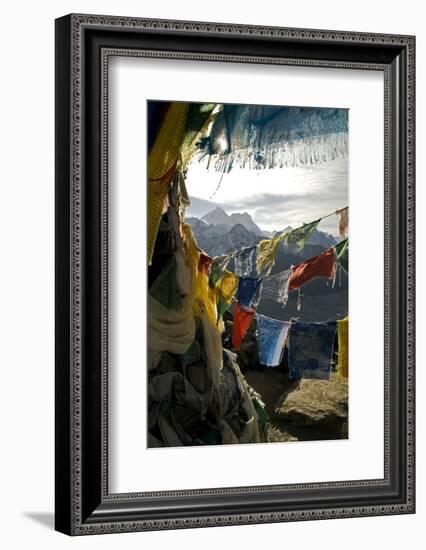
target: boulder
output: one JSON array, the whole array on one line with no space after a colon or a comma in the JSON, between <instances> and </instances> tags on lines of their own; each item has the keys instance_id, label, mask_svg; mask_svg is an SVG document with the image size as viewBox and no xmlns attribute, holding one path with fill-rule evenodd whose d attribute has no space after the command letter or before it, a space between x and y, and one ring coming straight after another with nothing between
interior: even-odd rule
<instances>
[{"instance_id":1,"label":"boulder","mask_svg":"<svg viewBox=\"0 0 426 550\"><path fill-rule=\"evenodd\" d=\"M341 380L335 377L328 380L318 380L302 379L296 388L285 394L275 411L276 417L280 420L289 421L300 426L308 426L317 425L321 423L329 423L335 420L341 423L347 420L348 414L348 385L346 380Z\"/></svg>"}]
</instances>

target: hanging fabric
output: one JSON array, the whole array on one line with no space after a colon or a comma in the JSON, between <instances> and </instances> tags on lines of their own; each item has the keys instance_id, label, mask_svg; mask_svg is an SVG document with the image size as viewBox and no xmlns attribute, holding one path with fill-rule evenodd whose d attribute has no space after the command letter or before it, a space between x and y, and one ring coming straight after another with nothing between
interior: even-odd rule
<instances>
[{"instance_id":1,"label":"hanging fabric","mask_svg":"<svg viewBox=\"0 0 426 550\"><path fill-rule=\"evenodd\" d=\"M234 274L230 272L225 270L222 275L215 288L216 294L228 303L230 303L238 287L238 277Z\"/></svg>"},{"instance_id":2,"label":"hanging fabric","mask_svg":"<svg viewBox=\"0 0 426 550\"><path fill-rule=\"evenodd\" d=\"M234 270L236 275L240 277L248 277L253 276L257 274L256 267L256 260L257 246L253 246L248 248L243 249L235 253L235 266Z\"/></svg>"},{"instance_id":3,"label":"hanging fabric","mask_svg":"<svg viewBox=\"0 0 426 550\"><path fill-rule=\"evenodd\" d=\"M253 298L260 283L261 279L256 277L249 277L245 278L240 278L238 285L237 299L240 306L250 307Z\"/></svg>"},{"instance_id":4,"label":"hanging fabric","mask_svg":"<svg viewBox=\"0 0 426 550\"><path fill-rule=\"evenodd\" d=\"M299 249L303 248L311 235L315 232L321 220L322 219L318 219L308 224L305 224L301 227L291 231L285 233L282 238L287 244L292 245Z\"/></svg>"},{"instance_id":5,"label":"hanging fabric","mask_svg":"<svg viewBox=\"0 0 426 550\"><path fill-rule=\"evenodd\" d=\"M282 235L280 235L272 239L267 239L260 241L257 247L256 267L258 275L269 275L272 268L275 263L275 259L278 246L282 239Z\"/></svg>"},{"instance_id":6,"label":"hanging fabric","mask_svg":"<svg viewBox=\"0 0 426 550\"><path fill-rule=\"evenodd\" d=\"M212 258L207 255L204 253L200 253L200 255L198 267L198 271L208 276L210 272L212 263Z\"/></svg>"},{"instance_id":7,"label":"hanging fabric","mask_svg":"<svg viewBox=\"0 0 426 550\"><path fill-rule=\"evenodd\" d=\"M178 310L169 309L155 299L148 292L148 348L150 352L161 352L165 351L180 355L185 353L192 343L195 337L195 324L193 312L193 302L194 296L191 294L182 299L182 308Z\"/></svg>"},{"instance_id":8,"label":"hanging fabric","mask_svg":"<svg viewBox=\"0 0 426 550\"><path fill-rule=\"evenodd\" d=\"M291 273L291 269L262 278L260 294L260 298L280 303L283 308L286 304L288 299L288 290L289 280Z\"/></svg>"},{"instance_id":9,"label":"hanging fabric","mask_svg":"<svg viewBox=\"0 0 426 550\"><path fill-rule=\"evenodd\" d=\"M339 265L343 268L346 273L348 273L349 255L349 238L343 240L335 246L336 258Z\"/></svg>"},{"instance_id":10,"label":"hanging fabric","mask_svg":"<svg viewBox=\"0 0 426 550\"><path fill-rule=\"evenodd\" d=\"M322 276L333 280L335 276L335 252L333 248L330 249L319 255L293 267L289 280L289 291L294 290L316 277Z\"/></svg>"},{"instance_id":11,"label":"hanging fabric","mask_svg":"<svg viewBox=\"0 0 426 550\"><path fill-rule=\"evenodd\" d=\"M258 332L259 354L260 363L267 366L273 367L279 365L281 361L287 334L290 327L291 323L287 321L282 321L274 319L258 314L256 314Z\"/></svg>"},{"instance_id":12,"label":"hanging fabric","mask_svg":"<svg viewBox=\"0 0 426 550\"><path fill-rule=\"evenodd\" d=\"M176 270L176 257L172 255L165 265L163 269L151 286L149 290L150 295L167 308L169 309L180 310L182 307L182 301L177 281Z\"/></svg>"},{"instance_id":13,"label":"hanging fabric","mask_svg":"<svg viewBox=\"0 0 426 550\"><path fill-rule=\"evenodd\" d=\"M337 321L338 343L338 359L337 372L340 378L348 378L348 331L349 319L347 316L345 319Z\"/></svg>"},{"instance_id":14,"label":"hanging fabric","mask_svg":"<svg viewBox=\"0 0 426 550\"><path fill-rule=\"evenodd\" d=\"M219 296L217 299L217 320L218 324L219 322L223 317L224 313L229 309L232 303L232 300L228 302L226 302L223 298Z\"/></svg>"},{"instance_id":15,"label":"hanging fabric","mask_svg":"<svg viewBox=\"0 0 426 550\"><path fill-rule=\"evenodd\" d=\"M232 343L233 347L239 350L243 339L248 329L255 314L255 310L248 308L240 306L237 301L235 301L233 311L233 322L232 339Z\"/></svg>"},{"instance_id":16,"label":"hanging fabric","mask_svg":"<svg viewBox=\"0 0 426 550\"><path fill-rule=\"evenodd\" d=\"M292 324L289 340L289 377L293 379L307 378L318 379L328 379L330 374L335 334L336 332L336 322L319 323L309 322L297 322Z\"/></svg>"},{"instance_id":17,"label":"hanging fabric","mask_svg":"<svg viewBox=\"0 0 426 550\"><path fill-rule=\"evenodd\" d=\"M230 255L225 255L227 256L216 257L212 259L212 263L211 265L209 281L211 286L214 287L218 281L221 277L229 262L231 257Z\"/></svg>"},{"instance_id":18,"label":"hanging fabric","mask_svg":"<svg viewBox=\"0 0 426 550\"><path fill-rule=\"evenodd\" d=\"M189 106L188 103L173 102L170 106L168 110L149 154L148 163L148 229L147 250L148 264L151 265L152 257L159 224L165 201L176 167L179 155L180 148L183 138Z\"/></svg>"},{"instance_id":19,"label":"hanging fabric","mask_svg":"<svg viewBox=\"0 0 426 550\"><path fill-rule=\"evenodd\" d=\"M336 214L340 216L339 223L339 234L341 238L345 238L346 237L348 233L349 215L349 209L350 208L346 207L337 211L336 210Z\"/></svg>"}]
</instances>

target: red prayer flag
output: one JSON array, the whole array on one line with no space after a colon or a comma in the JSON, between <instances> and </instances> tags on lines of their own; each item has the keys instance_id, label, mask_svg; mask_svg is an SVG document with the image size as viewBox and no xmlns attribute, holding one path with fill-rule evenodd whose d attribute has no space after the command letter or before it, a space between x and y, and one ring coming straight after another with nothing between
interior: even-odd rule
<instances>
[{"instance_id":1,"label":"red prayer flag","mask_svg":"<svg viewBox=\"0 0 426 550\"><path fill-rule=\"evenodd\" d=\"M212 258L207 255L203 253L200 253L198 268L199 272L205 274L205 275L209 275L212 263Z\"/></svg>"},{"instance_id":2,"label":"red prayer flag","mask_svg":"<svg viewBox=\"0 0 426 550\"><path fill-rule=\"evenodd\" d=\"M234 303L233 316L232 344L235 349L240 349L241 343L246 333L255 314L255 310L247 307L239 306L236 300Z\"/></svg>"},{"instance_id":3,"label":"red prayer flag","mask_svg":"<svg viewBox=\"0 0 426 550\"><path fill-rule=\"evenodd\" d=\"M333 279L335 275L335 253L333 248L330 249L321 254L294 267L289 279L289 290L294 290L316 277L322 276L331 279Z\"/></svg>"}]
</instances>

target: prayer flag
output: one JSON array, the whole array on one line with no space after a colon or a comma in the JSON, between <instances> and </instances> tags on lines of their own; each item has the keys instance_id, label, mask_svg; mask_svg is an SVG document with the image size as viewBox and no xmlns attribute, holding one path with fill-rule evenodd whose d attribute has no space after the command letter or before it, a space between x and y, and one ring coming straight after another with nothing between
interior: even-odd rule
<instances>
[{"instance_id":1,"label":"prayer flag","mask_svg":"<svg viewBox=\"0 0 426 550\"><path fill-rule=\"evenodd\" d=\"M180 310L182 307L182 301L177 282L176 271L176 259L172 255L157 278L150 287L149 292L152 297L169 309Z\"/></svg>"},{"instance_id":2,"label":"prayer flag","mask_svg":"<svg viewBox=\"0 0 426 550\"><path fill-rule=\"evenodd\" d=\"M304 247L305 244L308 239L316 230L321 219L319 219L308 224L305 224L301 227L284 234L283 236L287 243L295 246L300 249Z\"/></svg>"},{"instance_id":3,"label":"prayer flag","mask_svg":"<svg viewBox=\"0 0 426 550\"><path fill-rule=\"evenodd\" d=\"M239 251L235 254L235 269L234 267L235 274L241 277L249 277L256 274L256 260L257 246L251 246L253 247L246 248Z\"/></svg>"},{"instance_id":4,"label":"prayer flag","mask_svg":"<svg viewBox=\"0 0 426 550\"><path fill-rule=\"evenodd\" d=\"M221 277L223 272L226 268L230 260L231 256L227 254L227 256L216 257L212 259L212 263L210 271L210 277L209 281L211 286L214 287L218 281Z\"/></svg>"},{"instance_id":5,"label":"prayer flag","mask_svg":"<svg viewBox=\"0 0 426 550\"><path fill-rule=\"evenodd\" d=\"M213 259L207 255L203 253L200 253L200 255L198 267L199 272L208 276L209 275Z\"/></svg>"},{"instance_id":6,"label":"prayer flag","mask_svg":"<svg viewBox=\"0 0 426 550\"><path fill-rule=\"evenodd\" d=\"M230 272L225 270L222 275L216 287L216 292L219 297L223 298L226 302L230 303L237 289L238 285L238 277L234 274Z\"/></svg>"},{"instance_id":7,"label":"prayer flag","mask_svg":"<svg viewBox=\"0 0 426 550\"><path fill-rule=\"evenodd\" d=\"M230 308L232 301L228 302L227 302L222 298L219 296L217 299L217 312L218 322L223 316L226 311Z\"/></svg>"},{"instance_id":8,"label":"prayer flag","mask_svg":"<svg viewBox=\"0 0 426 550\"><path fill-rule=\"evenodd\" d=\"M349 214L349 209L350 208L346 207L336 212L340 217L339 224L339 234L341 238L342 238L346 237L348 232Z\"/></svg>"},{"instance_id":9,"label":"prayer flag","mask_svg":"<svg viewBox=\"0 0 426 550\"><path fill-rule=\"evenodd\" d=\"M147 246L148 264L151 265L153 251L166 196L174 173L185 128L189 106L188 103L173 102L170 106L156 138L153 146L149 154L148 163L148 239Z\"/></svg>"},{"instance_id":10,"label":"prayer flag","mask_svg":"<svg viewBox=\"0 0 426 550\"><path fill-rule=\"evenodd\" d=\"M253 298L255 294L261 280L260 278L251 277L239 278L237 298L240 306L250 307Z\"/></svg>"},{"instance_id":11,"label":"prayer flag","mask_svg":"<svg viewBox=\"0 0 426 550\"><path fill-rule=\"evenodd\" d=\"M348 273L349 252L349 239L345 239L335 246L336 256L338 264Z\"/></svg>"},{"instance_id":12,"label":"prayer flag","mask_svg":"<svg viewBox=\"0 0 426 550\"><path fill-rule=\"evenodd\" d=\"M262 279L260 295L261 299L264 299L281 303L283 307L286 305L288 298L288 290L289 280L292 270L287 270L265 277Z\"/></svg>"},{"instance_id":13,"label":"prayer flag","mask_svg":"<svg viewBox=\"0 0 426 550\"><path fill-rule=\"evenodd\" d=\"M330 374L333 349L336 330L336 322L321 323L307 322L297 322L292 324L289 340L289 377L295 379L305 378L320 379L328 379Z\"/></svg>"},{"instance_id":14,"label":"prayer flag","mask_svg":"<svg viewBox=\"0 0 426 550\"><path fill-rule=\"evenodd\" d=\"M286 338L291 323L287 321L282 321L257 314L256 316L257 320L260 363L267 366L278 366L281 361Z\"/></svg>"},{"instance_id":15,"label":"prayer flag","mask_svg":"<svg viewBox=\"0 0 426 550\"><path fill-rule=\"evenodd\" d=\"M248 329L255 314L255 310L248 308L239 306L238 302L234 302L234 306L233 313L234 317L233 320L232 343L233 347L240 350L241 343Z\"/></svg>"},{"instance_id":16,"label":"prayer flag","mask_svg":"<svg viewBox=\"0 0 426 550\"><path fill-rule=\"evenodd\" d=\"M294 267L293 268L289 280L289 291L294 290L316 277L323 276L333 280L335 273L335 252L333 248L330 248L329 250Z\"/></svg>"},{"instance_id":17,"label":"prayer flag","mask_svg":"<svg viewBox=\"0 0 426 550\"><path fill-rule=\"evenodd\" d=\"M282 237L281 235L280 235L272 239L266 239L259 242L257 249L256 266L258 275L265 274L269 274L275 262L275 260L277 249Z\"/></svg>"},{"instance_id":18,"label":"prayer flag","mask_svg":"<svg viewBox=\"0 0 426 550\"><path fill-rule=\"evenodd\" d=\"M348 327L349 321L347 316L345 319L337 321L338 343L338 364L337 369L338 375L342 378L348 378Z\"/></svg>"}]
</instances>

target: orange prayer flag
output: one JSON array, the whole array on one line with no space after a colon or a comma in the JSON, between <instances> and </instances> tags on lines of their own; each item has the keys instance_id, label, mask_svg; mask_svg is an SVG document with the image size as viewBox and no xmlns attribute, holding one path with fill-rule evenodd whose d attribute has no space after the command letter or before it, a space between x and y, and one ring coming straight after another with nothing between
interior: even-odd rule
<instances>
[{"instance_id":1,"label":"orange prayer flag","mask_svg":"<svg viewBox=\"0 0 426 550\"><path fill-rule=\"evenodd\" d=\"M240 350L241 343L248 329L255 314L255 310L245 307L239 306L237 300L234 304L233 314L234 316L233 322L232 343L233 347Z\"/></svg>"}]
</instances>

